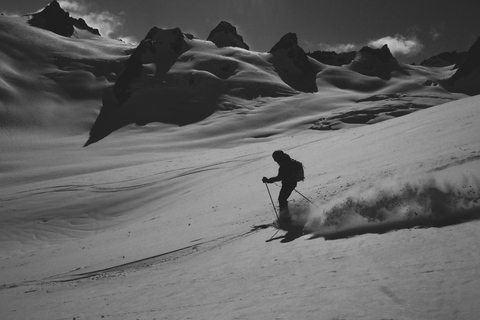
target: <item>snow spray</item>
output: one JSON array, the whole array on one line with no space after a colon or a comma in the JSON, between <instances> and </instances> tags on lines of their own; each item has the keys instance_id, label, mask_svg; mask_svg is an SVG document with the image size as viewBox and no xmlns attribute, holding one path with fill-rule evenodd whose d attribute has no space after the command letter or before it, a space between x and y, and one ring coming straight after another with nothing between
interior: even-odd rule
<instances>
[{"instance_id":1,"label":"snow spray","mask_svg":"<svg viewBox=\"0 0 480 320\"><path fill-rule=\"evenodd\" d=\"M480 219L480 179L472 175L454 175L445 172L441 174L437 172L428 174L414 180L391 179L378 183L366 191L352 192L334 199L323 205L321 211L311 212L305 228L320 236L345 230L362 229L363 233L374 232L380 226L386 227L391 226L390 230L401 228L409 228L419 226L432 226L460 219L467 214L474 217L469 219Z\"/></svg>"}]
</instances>

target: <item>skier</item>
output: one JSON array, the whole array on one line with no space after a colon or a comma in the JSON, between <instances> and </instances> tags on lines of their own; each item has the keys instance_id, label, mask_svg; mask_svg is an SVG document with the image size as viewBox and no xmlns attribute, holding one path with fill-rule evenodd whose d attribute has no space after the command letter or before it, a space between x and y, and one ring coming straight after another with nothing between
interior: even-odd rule
<instances>
[{"instance_id":1,"label":"skier","mask_svg":"<svg viewBox=\"0 0 480 320\"><path fill-rule=\"evenodd\" d=\"M265 183L273 183L279 181L283 183L278 197L280 212L280 219L284 222L288 222L291 220L288 208L288 202L287 200L297 185L297 182L303 180L303 165L299 162L293 159L287 154L280 150L273 152L272 156L274 160L279 166L278 176L270 178L263 177L262 182Z\"/></svg>"}]
</instances>

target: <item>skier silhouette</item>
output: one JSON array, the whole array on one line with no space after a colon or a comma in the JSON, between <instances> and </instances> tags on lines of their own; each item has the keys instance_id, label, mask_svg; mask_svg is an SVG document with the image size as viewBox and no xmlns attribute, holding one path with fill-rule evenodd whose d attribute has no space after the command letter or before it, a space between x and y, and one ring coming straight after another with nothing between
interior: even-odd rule
<instances>
[{"instance_id":1,"label":"skier silhouette","mask_svg":"<svg viewBox=\"0 0 480 320\"><path fill-rule=\"evenodd\" d=\"M272 156L274 160L279 166L278 175L274 177L270 178L263 177L262 180L263 183L273 183L278 181L282 181L282 186L278 197L280 212L280 219L284 222L290 221L290 216L288 208L288 200L287 200L297 185L297 181L303 180L303 170L302 168L301 177L297 176L294 168L296 160L292 159L289 155L280 150L276 150L278 151L273 152ZM303 166L300 164L301 168Z\"/></svg>"}]
</instances>

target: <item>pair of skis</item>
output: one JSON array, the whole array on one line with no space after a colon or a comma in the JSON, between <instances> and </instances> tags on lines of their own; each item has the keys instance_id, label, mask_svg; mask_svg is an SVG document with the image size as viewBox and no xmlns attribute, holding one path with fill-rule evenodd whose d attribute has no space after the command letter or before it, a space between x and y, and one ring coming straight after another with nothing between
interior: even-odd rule
<instances>
[{"instance_id":1,"label":"pair of skis","mask_svg":"<svg viewBox=\"0 0 480 320\"><path fill-rule=\"evenodd\" d=\"M281 220L276 208L267 183L265 183L268 192L277 220L271 224L271 226L278 229L267 242L271 241L277 234L280 230L284 230L289 232L293 230L296 230L301 227L303 230L303 226L292 224L290 222L286 222ZM314 206L318 208L318 206L305 196L295 189L294 190L309 202L313 204Z\"/></svg>"}]
</instances>

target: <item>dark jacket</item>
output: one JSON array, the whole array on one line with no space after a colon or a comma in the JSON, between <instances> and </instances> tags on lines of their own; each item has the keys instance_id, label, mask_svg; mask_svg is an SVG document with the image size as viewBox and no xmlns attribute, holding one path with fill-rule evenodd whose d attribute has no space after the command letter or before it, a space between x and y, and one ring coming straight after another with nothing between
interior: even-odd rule
<instances>
[{"instance_id":1,"label":"dark jacket","mask_svg":"<svg viewBox=\"0 0 480 320\"><path fill-rule=\"evenodd\" d=\"M283 183L291 183L296 182L294 178L292 176L292 161L293 160L289 159L280 164L279 166L278 175L275 177L269 179L271 183L272 182L280 181Z\"/></svg>"}]
</instances>

